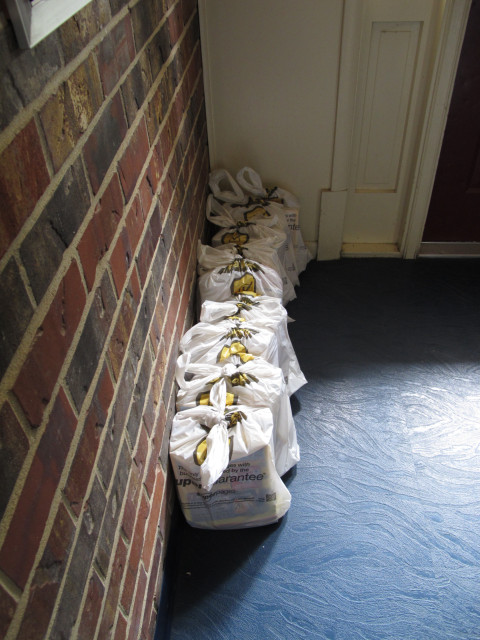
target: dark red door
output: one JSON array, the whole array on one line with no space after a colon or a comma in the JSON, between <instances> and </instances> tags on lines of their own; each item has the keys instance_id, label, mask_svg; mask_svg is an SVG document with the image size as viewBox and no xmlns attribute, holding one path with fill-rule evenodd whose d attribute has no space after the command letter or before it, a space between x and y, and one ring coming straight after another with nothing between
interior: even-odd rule
<instances>
[{"instance_id":1,"label":"dark red door","mask_svg":"<svg viewBox=\"0 0 480 640\"><path fill-rule=\"evenodd\" d=\"M423 237L423 241L438 242L480 242L480 0L473 0L471 8L457 73L430 205Z\"/></svg>"}]
</instances>

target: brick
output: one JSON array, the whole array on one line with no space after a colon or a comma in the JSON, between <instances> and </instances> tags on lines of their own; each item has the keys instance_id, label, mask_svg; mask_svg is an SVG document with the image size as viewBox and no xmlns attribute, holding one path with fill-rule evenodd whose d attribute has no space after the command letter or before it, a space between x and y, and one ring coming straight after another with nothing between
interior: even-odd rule
<instances>
[{"instance_id":1,"label":"brick","mask_svg":"<svg viewBox=\"0 0 480 640\"><path fill-rule=\"evenodd\" d=\"M148 228L142 240L142 244L135 259L139 276L141 286L144 287L152 266L152 262L155 250L156 242L152 235L151 230Z\"/></svg>"},{"instance_id":2,"label":"brick","mask_svg":"<svg viewBox=\"0 0 480 640\"><path fill-rule=\"evenodd\" d=\"M0 32L0 130L2 130L11 122L14 117L23 107L23 103L19 94L14 85L13 79L7 70L12 58L13 51L18 48L12 28L11 22L4 20Z\"/></svg>"},{"instance_id":3,"label":"brick","mask_svg":"<svg viewBox=\"0 0 480 640\"><path fill-rule=\"evenodd\" d=\"M0 278L0 298L3 302L0 306L0 379L4 374L20 343L24 333L33 315L33 310L29 298L22 280L18 266L13 256L8 262Z\"/></svg>"},{"instance_id":4,"label":"brick","mask_svg":"<svg viewBox=\"0 0 480 640\"><path fill-rule=\"evenodd\" d=\"M27 638L31 640L44 640L65 569L65 565L74 535L74 524L64 506L60 503L52 530L41 560L35 572L31 586L27 605L18 636L20 638Z\"/></svg>"},{"instance_id":5,"label":"brick","mask_svg":"<svg viewBox=\"0 0 480 640\"><path fill-rule=\"evenodd\" d=\"M171 120L169 115L168 120L164 124L163 128L160 134L159 143L163 164L167 165L169 157L173 147L173 138L171 128Z\"/></svg>"},{"instance_id":6,"label":"brick","mask_svg":"<svg viewBox=\"0 0 480 640\"><path fill-rule=\"evenodd\" d=\"M141 471L134 462L131 467L129 481L127 488L124 512L122 520L122 528L126 537L131 541L133 536L137 506L140 499L141 494L142 480Z\"/></svg>"},{"instance_id":7,"label":"brick","mask_svg":"<svg viewBox=\"0 0 480 640\"><path fill-rule=\"evenodd\" d=\"M49 513L51 504L58 485L68 451L76 426L76 418L62 389L58 395L45 431L33 460L3 545L0 554L0 567L21 589L25 587Z\"/></svg>"},{"instance_id":8,"label":"brick","mask_svg":"<svg viewBox=\"0 0 480 640\"><path fill-rule=\"evenodd\" d=\"M166 21L154 36L147 49L149 59L153 78L156 78L160 73L171 52L171 45L168 30L168 24Z\"/></svg>"},{"instance_id":9,"label":"brick","mask_svg":"<svg viewBox=\"0 0 480 640\"><path fill-rule=\"evenodd\" d=\"M168 18L168 25L169 35L172 46L174 46L180 37L182 33L183 29L183 22L181 12L181 4L179 3L171 14Z\"/></svg>"},{"instance_id":10,"label":"brick","mask_svg":"<svg viewBox=\"0 0 480 640\"><path fill-rule=\"evenodd\" d=\"M157 471L156 480L153 495L151 502L151 508L147 525L144 538L144 542L142 552L142 560L147 571L149 570L153 551L156 541L160 514L164 491L165 480L163 471L160 467Z\"/></svg>"},{"instance_id":11,"label":"brick","mask_svg":"<svg viewBox=\"0 0 480 640\"><path fill-rule=\"evenodd\" d=\"M160 88L158 87L148 105L146 112L146 119L149 138L152 144L153 144L157 136L158 130L163 118L163 112L164 108L162 102L162 98Z\"/></svg>"},{"instance_id":12,"label":"brick","mask_svg":"<svg viewBox=\"0 0 480 640\"><path fill-rule=\"evenodd\" d=\"M142 496L137 516L133 538L130 545L130 550L121 599L121 604L125 611L129 612L132 603L135 586L140 565L141 552L143 543L143 539L146 522L148 517L149 509L145 496Z\"/></svg>"},{"instance_id":13,"label":"brick","mask_svg":"<svg viewBox=\"0 0 480 640\"><path fill-rule=\"evenodd\" d=\"M126 231L127 233L132 256L134 255L140 238L143 232L144 222L143 212L139 196L136 196L125 219Z\"/></svg>"},{"instance_id":14,"label":"brick","mask_svg":"<svg viewBox=\"0 0 480 640\"><path fill-rule=\"evenodd\" d=\"M129 0L110 0L111 10L112 8L112 13L114 14L120 11L122 7L128 4Z\"/></svg>"},{"instance_id":15,"label":"brick","mask_svg":"<svg viewBox=\"0 0 480 640\"><path fill-rule=\"evenodd\" d=\"M142 630L142 634L147 638L154 638L158 611L159 597L159 583L164 568L161 566L162 542L159 536L157 536L151 570L148 579L146 598L146 605Z\"/></svg>"},{"instance_id":16,"label":"brick","mask_svg":"<svg viewBox=\"0 0 480 640\"><path fill-rule=\"evenodd\" d=\"M98 536L102 519L105 509L106 502L105 495L99 482L95 479L83 516L80 528L80 532L71 555L70 564L65 579L64 586L50 636L52 638L69 638L73 636L72 630L79 616L79 611L91 566L95 544Z\"/></svg>"},{"instance_id":17,"label":"brick","mask_svg":"<svg viewBox=\"0 0 480 640\"><path fill-rule=\"evenodd\" d=\"M153 397L153 395L150 391L144 406L144 412L142 417L144 425L148 435L150 435L153 429L156 408ZM151 492L148 493L151 495Z\"/></svg>"},{"instance_id":18,"label":"brick","mask_svg":"<svg viewBox=\"0 0 480 640\"><path fill-rule=\"evenodd\" d=\"M84 147L84 156L93 192L97 193L104 178L127 132L127 125L123 109L120 92L117 92L103 113L93 131L90 135Z\"/></svg>"},{"instance_id":19,"label":"brick","mask_svg":"<svg viewBox=\"0 0 480 640\"><path fill-rule=\"evenodd\" d=\"M122 309L119 315L113 332L108 351L110 361L115 378L118 380L120 374L120 370L124 359L130 334L130 330L133 323L133 316L128 296L122 304Z\"/></svg>"},{"instance_id":20,"label":"brick","mask_svg":"<svg viewBox=\"0 0 480 640\"><path fill-rule=\"evenodd\" d=\"M19 51L16 45L14 54L9 63L9 72L12 76L14 85L22 100L25 105L30 103L39 96L47 83L62 66L62 62L60 54L60 46L57 33L53 32L32 49Z\"/></svg>"},{"instance_id":21,"label":"brick","mask_svg":"<svg viewBox=\"0 0 480 640\"><path fill-rule=\"evenodd\" d=\"M2 204L2 215L0 219L0 258L4 254L34 208L38 200L45 190L50 180L35 122L33 118L0 155L0 200Z\"/></svg>"},{"instance_id":22,"label":"brick","mask_svg":"<svg viewBox=\"0 0 480 640\"><path fill-rule=\"evenodd\" d=\"M133 400L129 417L127 423L127 431L133 448L135 447L142 420L142 416L146 393L152 369L152 361L149 350L145 350L143 359L134 392Z\"/></svg>"},{"instance_id":23,"label":"brick","mask_svg":"<svg viewBox=\"0 0 480 640\"><path fill-rule=\"evenodd\" d=\"M97 546L96 563L103 575L107 576L110 562L112 555L115 536L120 522L119 518L126 489L131 460L127 445L124 443L121 449L116 471L111 483L111 490L107 505Z\"/></svg>"},{"instance_id":24,"label":"brick","mask_svg":"<svg viewBox=\"0 0 480 640\"><path fill-rule=\"evenodd\" d=\"M77 636L78 640L90 640L94 638L97 625L101 610L104 593L104 586L97 574L93 572L89 582L86 600L81 615L78 632Z\"/></svg>"},{"instance_id":25,"label":"brick","mask_svg":"<svg viewBox=\"0 0 480 640\"><path fill-rule=\"evenodd\" d=\"M88 59L77 68L67 81L60 86L57 92L49 99L40 112L40 116L55 172L59 169L85 131L100 107L103 99L99 77L92 54Z\"/></svg>"},{"instance_id":26,"label":"brick","mask_svg":"<svg viewBox=\"0 0 480 640\"><path fill-rule=\"evenodd\" d=\"M110 181L97 206L93 217L86 229L84 234L78 245L78 249L89 290L91 290L94 282L97 266L110 246L116 230L123 214L123 198L118 176L116 172Z\"/></svg>"},{"instance_id":27,"label":"brick","mask_svg":"<svg viewBox=\"0 0 480 640\"><path fill-rule=\"evenodd\" d=\"M127 547L120 536L115 553L107 593L98 636L100 638L110 638L112 632L119 598L120 588L126 564L127 552ZM89 640L86 636L85 640Z\"/></svg>"},{"instance_id":28,"label":"brick","mask_svg":"<svg viewBox=\"0 0 480 640\"><path fill-rule=\"evenodd\" d=\"M127 275L127 271L130 265L132 258L132 254L129 240L127 230L123 229L117 240L116 244L112 252L110 259L110 264L116 291L118 297L121 297Z\"/></svg>"},{"instance_id":29,"label":"brick","mask_svg":"<svg viewBox=\"0 0 480 640\"><path fill-rule=\"evenodd\" d=\"M112 286L107 272L105 272L99 287L97 287L90 310L87 316L80 339L78 343L69 369L66 376L66 380L78 411L79 412L98 365L99 355L102 351L110 326L116 305L116 301Z\"/></svg>"},{"instance_id":30,"label":"brick","mask_svg":"<svg viewBox=\"0 0 480 640\"><path fill-rule=\"evenodd\" d=\"M127 364L123 371L121 379L118 386L116 399L106 428L106 432L97 467L100 477L105 487L109 486L112 477L114 466L116 460L128 413L128 409L132 396L134 385L135 371Z\"/></svg>"},{"instance_id":31,"label":"brick","mask_svg":"<svg viewBox=\"0 0 480 640\"><path fill-rule=\"evenodd\" d=\"M124 72L133 60L135 56L135 50L130 15L127 14L105 37L99 45L96 51L101 80L105 96L111 92Z\"/></svg>"},{"instance_id":32,"label":"brick","mask_svg":"<svg viewBox=\"0 0 480 640\"><path fill-rule=\"evenodd\" d=\"M5 639L8 629L15 613L17 605L16 601L12 597L3 587L4 586L0 585L0 636Z\"/></svg>"},{"instance_id":33,"label":"brick","mask_svg":"<svg viewBox=\"0 0 480 640\"><path fill-rule=\"evenodd\" d=\"M104 368L100 377L87 415L82 433L64 490L64 494L69 501L71 507L76 515L80 516L83 502L93 470L101 436L106 422L109 408L113 395L113 387L107 367Z\"/></svg>"},{"instance_id":34,"label":"brick","mask_svg":"<svg viewBox=\"0 0 480 640\"><path fill-rule=\"evenodd\" d=\"M133 609L131 615L131 621L128 636L128 640L137 640L139 637L138 633L142 625L142 615L144 606L144 602L147 583L147 577L145 571L141 565L139 568L139 574Z\"/></svg>"},{"instance_id":35,"label":"brick","mask_svg":"<svg viewBox=\"0 0 480 640\"><path fill-rule=\"evenodd\" d=\"M28 439L22 429L10 405L5 401L0 411L0 519L2 518L29 448Z\"/></svg>"},{"instance_id":36,"label":"brick","mask_svg":"<svg viewBox=\"0 0 480 640\"><path fill-rule=\"evenodd\" d=\"M131 138L129 143L122 157L119 162L119 174L126 201L130 200L149 151L149 144L145 120L142 118Z\"/></svg>"},{"instance_id":37,"label":"brick","mask_svg":"<svg viewBox=\"0 0 480 640\"><path fill-rule=\"evenodd\" d=\"M86 299L84 288L76 262L73 262L59 286L57 293L37 333L37 337L14 385L14 391L32 427L38 427L41 422L45 407L49 402L59 374L81 318Z\"/></svg>"},{"instance_id":38,"label":"brick","mask_svg":"<svg viewBox=\"0 0 480 640\"><path fill-rule=\"evenodd\" d=\"M152 85L152 77L149 60L146 52L144 50L141 54L137 62L128 75L122 85L121 90L127 116L129 126L131 126L139 109L143 104L148 93Z\"/></svg>"},{"instance_id":39,"label":"brick","mask_svg":"<svg viewBox=\"0 0 480 640\"><path fill-rule=\"evenodd\" d=\"M115 632L113 640L125 640L127 631L127 622L120 612L116 624Z\"/></svg>"},{"instance_id":40,"label":"brick","mask_svg":"<svg viewBox=\"0 0 480 640\"><path fill-rule=\"evenodd\" d=\"M136 48L137 52L141 50L146 42L149 38L160 20L160 9L157 0L144 0L141 2L136 4L131 10L132 21Z\"/></svg>"},{"instance_id":41,"label":"brick","mask_svg":"<svg viewBox=\"0 0 480 640\"><path fill-rule=\"evenodd\" d=\"M24 241L20 249L20 253L30 281L35 298L39 302L43 297L62 260L64 251L70 246L83 220L90 205L90 197L81 161L79 158L67 172L39 219Z\"/></svg>"},{"instance_id":42,"label":"brick","mask_svg":"<svg viewBox=\"0 0 480 640\"><path fill-rule=\"evenodd\" d=\"M89 3L68 20L59 27L59 34L65 59L67 63L80 53L93 38L96 35L107 25L111 17L111 13L108 0L97 0L94 2Z\"/></svg>"}]
</instances>

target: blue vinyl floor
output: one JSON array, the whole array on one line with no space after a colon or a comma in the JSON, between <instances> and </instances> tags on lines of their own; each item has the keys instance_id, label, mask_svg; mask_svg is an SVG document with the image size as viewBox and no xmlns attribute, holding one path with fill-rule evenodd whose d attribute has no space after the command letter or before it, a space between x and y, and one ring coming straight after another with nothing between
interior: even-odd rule
<instances>
[{"instance_id":1,"label":"blue vinyl floor","mask_svg":"<svg viewBox=\"0 0 480 640\"><path fill-rule=\"evenodd\" d=\"M169 556L172 592L156 636L173 640L287 640L306 639L353 640L480 640L480 260L362 260L310 263L302 277L297 299L288 306L292 342L308 382L292 399L302 459L286 479L293 504L281 523L264 528L226 532L210 532L188 528L180 515Z\"/></svg>"}]
</instances>

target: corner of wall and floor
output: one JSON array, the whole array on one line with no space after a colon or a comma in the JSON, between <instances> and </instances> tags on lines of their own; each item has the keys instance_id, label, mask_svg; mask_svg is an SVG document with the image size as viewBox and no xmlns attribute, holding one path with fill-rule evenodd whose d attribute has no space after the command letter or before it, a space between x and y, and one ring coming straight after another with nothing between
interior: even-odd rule
<instances>
[{"instance_id":1,"label":"corner of wall and floor","mask_svg":"<svg viewBox=\"0 0 480 640\"><path fill-rule=\"evenodd\" d=\"M0 636L7 640L28 638L153 639L173 502L173 487L168 465L168 436L174 409L174 372L179 339L193 319L197 239L204 233L204 207L209 169L197 8L195 0L94 0L31 50L19 50L9 21L0 7L0 201L0 516Z\"/></svg>"}]
</instances>

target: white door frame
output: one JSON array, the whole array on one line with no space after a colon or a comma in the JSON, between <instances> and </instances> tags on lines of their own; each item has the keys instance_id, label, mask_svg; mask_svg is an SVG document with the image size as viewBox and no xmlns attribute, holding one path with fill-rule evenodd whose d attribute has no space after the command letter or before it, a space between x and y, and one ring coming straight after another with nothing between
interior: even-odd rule
<instances>
[{"instance_id":1,"label":"white door frame","mask_svg":"<svg viewBox=\"0 0 480 640\"><path fill-rule=\"evenodd\" d=\"M440 152L450 101L470 7L472 0L445 0L438 50L432 73L432 79L420 139L419 150L406 213L404 231L399 247L401 256L410 259L415 258L419 251ZM344 0L344 7L334 148L333 153L331 189L322 191L317 256L318 260L338 259L341 255L346 202L350 170L355 104L358 47L363 9L363 0ZM367 255L378 255L373 252Z\"/></svg>"}]
</instances>

